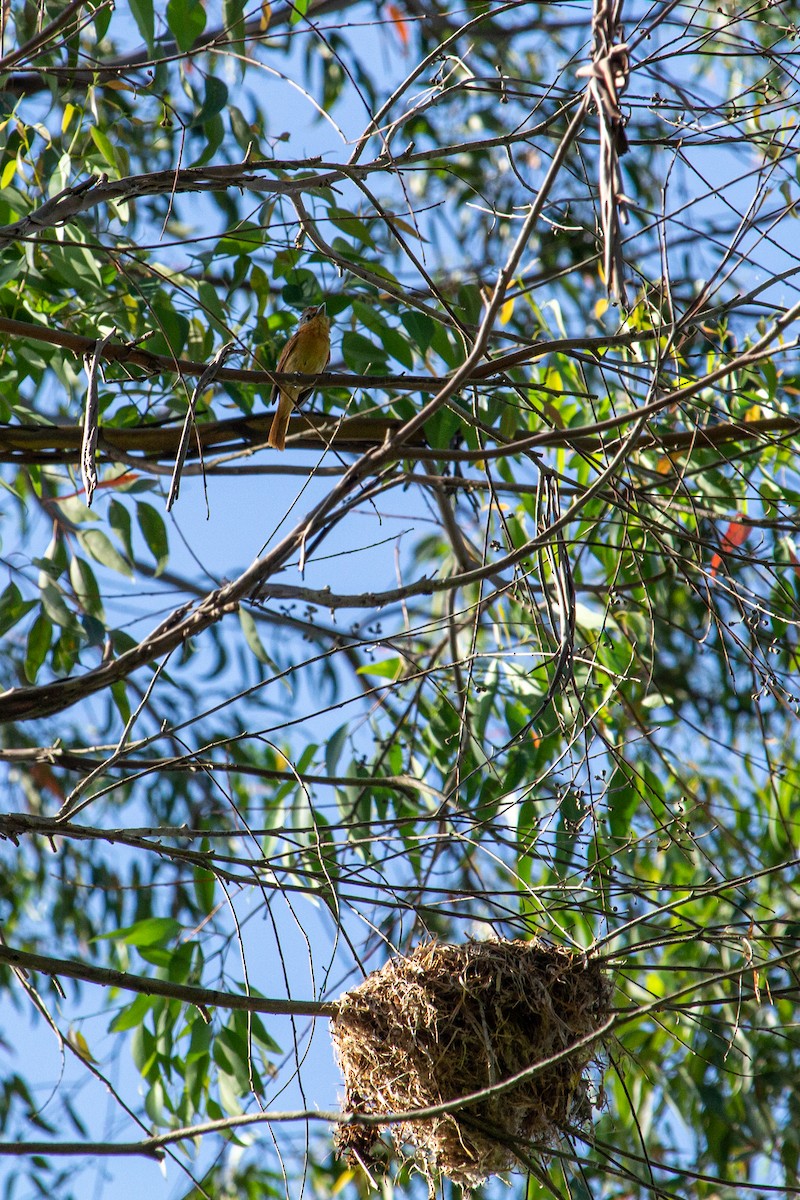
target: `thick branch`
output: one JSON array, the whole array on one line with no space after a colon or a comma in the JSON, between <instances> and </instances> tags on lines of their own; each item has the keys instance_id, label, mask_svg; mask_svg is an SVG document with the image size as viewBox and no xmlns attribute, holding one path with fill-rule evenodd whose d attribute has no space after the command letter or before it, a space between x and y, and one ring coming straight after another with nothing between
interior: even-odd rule
<instances>
[{"instance_id":1,"label":"thick branch","mask_svg":"<svg viewBox=\"0 0 800 1200\"><path fill-rule=\"evenodd\" d=\"M321 158L283 162L259 161L199 168L169 169L111 180L104 176L92 175L80 183L64 190L21 219L0 229L0 247L31 237L45 229L62 225L84 212L105 203L126 203L146 196L209 192L233 188L275 195L291 195L330 187L348 177L368 174L376 168L341 165L322 170ZM308 172L292 178L268 178L266 172Z\"/></svg>"},{"instance_id":2,"label":"thick branch","mask_svg":"<svg viewBox=\"0 0 800 1200\"><path fill-rule=\"evenodd\" d=\"M105 759L91 756L99 752L94 749L65 749L59 746L0 748L0 761L16 765L43 764L83 775L107 768L117 770L127 769L138 774L220 772L227 776L239 775L312 787L376 787L403 792L412 797L425 795L440 799L440 792L431 785L410 775L334 775L273 769L252 763L203 756L202 752L177 756L150 758L124 754L111 763ZM27 813L0 813L0 836L14 840L23 834L62 835L66 829L64 823ZM110 836L109 831L83 826L68 829L71 836L102 839ZM164 827L137 829L137 835L157 837L164 832ZM192 837L197 832L181 826L180 836ZM197 836L210 836L207 830Z\"/></svg>"},{"instance_id":3,"label":"thick branch","mask_svg":"<svg viewBox=\"0 0 800 1200\"><path fill-rule=\"evenodd\" d=\"M185 606L175 611L143 641L117 658L75 678L60 679L38 687L13 688L0 695L0 721L29 720L52 715L125 678L147 663L159 660L236 609L241 601L253 595L303 546L334 519L337 507L355 492L365 478L402 452L406 439L419 430L426 417L453 394L473 366L478 347L427 406L381 446L362 455L316 507L265 556L257 560L234 581L212 591L190 612ZM615 443L612 458L593 484L582 493L555 524L509 554L487 564L444 579L422 579L407 588L406 595L427 595L471 585L513 566L550 541L556 531L565 528L635 447L647 421L660 411L689 398L743 366L759 362L772 353L772 343L800 314L800 302L784 313L753 347L690 384L662 395L633 412L598 423L594 429L613 429L635 422L628 437ZM535 434L527 444L537 444Z\"/></svg>"},{"instance_id":4,"label":"thick branch","mask_svg":"<svg viewBox=\"0 0 800 1200\"><path fill-rule=\"evenodd\" d=\"M338 1005L334 1002L323 1002L270 999L144 977L121 971L19 950L0 943L0 962L17 969L38 972L55 977L64 976L86 982L152 996L162 996L183 1001L202 1009L221 1008L280 1015L314 1016L331 1017L338 1013Z\"/></svg>"},{"instance_id":5,"label":"thick branch","mask_svg":"<svg viewBox=\"0 0 800 1200\"><path fill-rule=\"evenodd\" d=\"M476 366L466 379L467 383L505 384L507 371L530 364L550 354L585 352L605 356L609 351L654 342L656 334L645 333L624 333L599 337L570 337L525 344ZM380 388L407 391L435 392L451 377L426 375L417 376L405 374L384 376L326 372L315 375L223 367L216 377L220 380L266 386L276 383L312 383L316 386L370 389ZM99 356L101 360L141 368L149 374L172 377L199 377L207 369L208 363L152 353L138 345L125 342L110 342L103 346ZM98 339L39 324L0 316L0 333L66 349L81 359L95 351Z\"/></svg>"},{"instance_id":6,"label":"thick branch","mask_svg":"<svg viewBox=\"0 0 800 1200\"><path fill-rule=\"evenodd\" d=\"M642 434L633 449L641 451L656 449L664 453L689 453L734 444L763 441L800 433L800 417L783 416L752 421L734 421L692 430ZM294 449L315 450L332 441L339 452L356 452L382 443L402 428L402 420L379 415L344 418L297 414L290 419L288 439ZM520 428L511 442L502 444L497 450L433 449L426 446L421 433L406 443L398 457L453 462L471 462L543 448L565 448L594 453L604 449L597 424L566 430L544 430L534 435ZM0 463L77 463L82 429L77 425L0 425ZM142 464L173 461L181 430L176 425L148 426L129 427L102 426L99 444L100 456L111 462L121 460L135 467L128 456L141 456ZM265 448L272 415L268 413L198 424L187 458L191 461L212 450L244 453ZM614 419L615 427L636 418L635 411ZM375 386L396 386L379 379ZM320 376L323 385L332 376ZM426 380L426 388L431 389L434 381Z\"/></svg>"},{"instance_id":7,"label":"thick branch","mask_svg":"<svg viewBox=\"0 0 800 1200\"><path fill-rule=\"evenodd\" d=\"M356 416L342 420L331 416L297 415L290 421L290 434L294 448L317 449L335 437L336 448L341 451L358 450L382 441L385 436L402 426L402 421L393 418ZM0 462L53 462L74 463L78 461L82 432L80 426L0 425ZM181 431L178 425L123 427L101 425L98 446L101 455L108 461L118 461L116 451L124 455L141 455L144 462L173 462ZM195 426L195 438L187 454L188 461L199 458L202 452L225 450L233 452L265 448L272 415L266 413L253 416L232 418L224 421L202 422Z\"/></svg>"}]
</instances>

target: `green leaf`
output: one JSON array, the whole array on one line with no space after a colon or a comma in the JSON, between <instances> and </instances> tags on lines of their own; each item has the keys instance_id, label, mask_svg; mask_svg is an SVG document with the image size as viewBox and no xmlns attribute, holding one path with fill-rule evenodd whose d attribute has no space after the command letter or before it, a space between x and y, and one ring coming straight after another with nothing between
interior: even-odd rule
<instances>
[{"instance_id":1,"label":"green leaf","mask_svg":"<svg viewBox=\"0 0 800 1200\"><path fill-rule=\"evenodd\" d=\"M212 1028L210 1023L202 1017L198 1011L194 1009L194 1012L187 1015L187 1021L191 1021L190 1047L186 1057L187 1063L194 1059L207 1057L212 1041Z\"/></svg>"},{"instance_id":2,"label":"green leaf","mask_svg":"<svg viewBox=\"0 0 800 1200\"><path fill-rule=\"evenodd\" d=\"M181 50L185 51L190 50L199 36L203 33L206 23L205 12L201 0L169 0L166 9L166 15L167 23Z\"/></svg>"},{"instance_id":3,"label":"green leaf","mask_svg":"<svg viewBox=\"0 0 800 1200\"><path fill-rule=\"evenodd\" d=\"M67 607L61 592L55 584L49 582L40 586L40 594L43 607L48 616L53 623L65 628L74 628L76 623L73 615Z\"/></svg>"},{"instance_id":4,"label":"green leaf","mask_svg":"<svg viewBox=\"0 0 800 1200\"><path fill-rule=\"evenodd\" d=\"M106 7L100 7L95 11L94 20L95 36L98 43L102 42L106 35L110 23L113 10L110 5Z\"/></svg>"},{"instance_id":5,"label":"green leaf","mask_svg":"<svg viewBox=\"0 0 800 1200\"><path fill-rule=\"evenodd\" d=\"M609 825L611 832L616 838L623 839L629 835L632 818L640 802L640 797L638 791L632 784L627 771L619 766L615 769L608 786L608 813Z\"/></svg>"},{"instance_id":6,"label":"green leaf","mask_svg":"<svg viewBox=\"0 0 800 1200\"><path fill-rule=\"evenodd\" d=\"M112 940L125 944L140 947L161 947L173 942L182 929L181 923L172 918L149 917L126 927L110 932L98 935L99 940Z\"/></svg>"},{"instance_id":7,"label":"green leaf","mask_svg":"<svg viewBox=\"0 0 800 1200\"><path fill-rule=\"evenodd\" d=\"M126 680L120 679L111 684L111 696L114 704L122 720L123 724L127 724L131 714L131 709L127 694ZM117 637L112 634L112 644L117 641Z\"/></svg>"},{"instance_id":8,"label":"green leaf","mask_svg":"<svg viewBox=\"0 0 800 1200\"><path fill-rule=\"evenodd\" d=\"M140 33L149 51L153 50L155 36L155 26L153 0L128 0L128 6L135 20Z\"/></svg>"},{"instance_id":9,"label":"green leaf","mask_svg":"<svg viewBox=\"0 0 800 1200\"><path fill-rule=\"evenodd\" d=\"M389 679L394 681L398 679L402 673L402 660L398 657L393 657L374 663L367 663L357 668L357 674Z\"/></svg>"},{"instance_id":10,"label":"green leaf","mask_svg":"<svg viewBox=\"0 0 800 1200\"><path fill-rule=\"evenodd\" d=\"M232 48L237 55L243 53L244 40L246 32L245 23L245 0L223 0L223 24L228 36L232 41Z\"/></svg>"},{"instance_id":11,"label":"green leaf","mask_svg":"<svg viewBox=\"0 0 800 1200\"><path fill-rule=\"evenodd\" d=\"M222 143L225 133L225 127L221 116L215 115L208 118L202 127L205 135L205 146L199 156L193 160L191 165L195 167L202 166L211 160Z\"/></svg>"},{"instance_id":12,"label":"green leaf","mask_svg":"<svg viewBox=\"0 0 800 1200\"><path fill-rule=\"evenodd\" d=\"M281 1047L266 1030L261 1017L258 1013L251 1013L250 1018L250 1030L252 1038L262 1047L271 1053L276 1054L282 1054ZM236 1027L242 1029L242 1019L246 1020L247 1014L243 1013L235 1013Z\"/></svg>"},{"instance_id":13,"label":"green leaf","mask_svg":"<svg viewBox=\"0 0 800 1200\"><path fill-rule=\"evenodd\" d=\"M449 449L455 435L465 424L460 417L450 407L442 407L424 425L426 439L433 449Z\"/></svg>"},{"instance_id":14,"label":"green leaf","mask_svg":"<svg viewBox=\"0 0 800 1200\"><path fill-rule=\"evenodd\" d=\"M243 1113L239 1098L243 1093L249 1091L249 1086L243 1089L240 1084L238 1078L223 1068L219 1063L216 1075L219 1094L222 1107L221 1115L237 1116ZM209 1101L208 1107L209 1115L213 1110Z\"/></svg>"},{"instance_id":15,"label":"green leaf","mask_svg":"<svg viewBox=\"0 0 800 1200\"><path fill-rule=\"evenodd\" d=\"M33 623L28 635L24 668L26 678L30 684L34 684L47 655L52 639L52 624L41 611Z\"/></svg>"},{"instance_id":16,"label":"green leaf","mask_svg":"<svg viewBox=\"0 0 800 1200\"><path fill-rule=\"evenodd\" d=\"M216 250L217 254L249 255L264 244L265 238L265 231L260 227L252 223L244 221L223 235L217 243Z\"/></svg>"},{"instance_id":17,"label":"green leaf","mask_svg":"<svg viewBox=\"0 0 800 1200\"><path fill-rule=\"evenodd\" d=\"M201 1107L209 1086L210 1076L211 1057L207 1047L210 1042L210 1027L199 1021L193 1025L191 1047L186 1059L185 1074L185 1087L194 1110L198 1111ZM204 1032L206 1037L206 1048L200 1046L198 1037L195 1045L195 1034Z\"/></svg>"},{"instance_id":18,"label":"green leaf","mask_svg":"<svg viewBox=\"0 0 800 1200\"><path fill-rule=\"evenodd\" d=\"M155 1040L151 1031L145 1024L141 1023L135 1027L134 1035L131 1041L131 1051L134 1064L143 1076L152 1065L155 1058Z\"/></svg>"},{"instance_id":19,"label":"green leaf","mask_svg":"<svg viewBox=\"0 0 800 1200\"><path fill-rule=\"evenodd\" d=\"M203 104L195 120L196 125L202 125L211 118L216 116L228 106L229 90L225 83L214 75L208 75L205 81L205 94Z\"/></svg>"},{"instance_id":20,"label":"green leaf","mask_svg":"<svg viewBox=\"0 0 800 1200\"><path fill-rule=\"evenodd\" d=\"M414 357L408 343L395 328L387 326L378 331L378 335L386 351L406 368L411 369L414 365Z\"/></svg>"},{"instance_id":21,"label":"green leaf","mask_svg":"<svg viewBox=\"0 0 800 1200\"><path fill-rule=\"evenodd\" d=\"M31 200L16 188L5 187L0 194L0 212L5 220L14 220L28 213L31 207Z\"/></svg>"},{"instance_id":22,"label":"green leaf","mask_svg":"<svg viewBox=\"0 0 800 1200\"><path fill-rule=\"evenodd\" d=\"M328 211L328 217L332 224L348 236L375 249L375 243L365 222L344 209L332 207Z\"/></svg>"},{"instance_id":23,"label":"green leaf","mask_svg":"<svg viewBox=\"0 0 800 1200\"><path fill-rule=\"evenodd\" d=\"M169 560L168 536L165 523L160 513L149 503L139 500L136 505L138 522L148 548L155 561L155 572L156 578L163 571Z\"/></svg>"},{"instance_id":24,"label":"green leaf","mask_svg":"<svg viewBox=\"0 0 800 1200\"><path fill-rule=\"evenodd\" d=\"M558 874L564 879L575 866L575 861L579 854L582 834L582 825L586 810L573 789L569 789L559 803L559 820L556 832L555 868Z\"/></svg>"},{"instance_id":25,"label":"green leaf","mask_svg":"<svg viewBox=\"0 0 800 1200\"><path fill-rule=\"evenodd\" d=\"M123 1032L140 1026L150 1010L163 1004L163 999L141 995L137 995L133 1001L119 1012L109 1025L109 1032Z\"/></svg>"},{"instance_id":26,"label":"green leaf","mask_svg":"<svg viewBox=\"0 0 800 1200\"><path fill-rule=\"evenodd\" d=\"M35 600L25 601L19 589L16 584L10 583L4 590L0 596L0 637L4 634L21 620L37 604Z\"/></svg>"},{"instance_id":27,"label":"green leaf","mask_svg":"<svg viewBox=\"0 0 800 1200\"><path fill-rule=\"evenodd\" d=\"M215 323L226 337L229 331L227 324L228 317L225 306L222 302L216 288L207 281L201 281L198 290L198 297L203 307L203 314ZM238 261L242 261L241 257Z\"/></svg>"},{"instance_id":28,"label":"green leaf","mask_svg":"<svg viewBox=\"0 0 800 1200\"><path fill-rule=\"evenodd\" d=\"M401 322L411 338L413 343L418 347L422 355L426 354L432 343L436 327L432 319L426 315L412 310L401 314Z\"/></svg>"},{"instance_id":29,"label":"green leaf","mask_svg":"<svg viewBox=\"0 0 800 1200\"><path fill-rule=\"evenodd\" d=\"M147 347L152 353L180 356L185 348L190 327L188 318L160 297L150 302L154 329L158 331L156 335L148 339Z\"/></svg>"},{"instance_id":30,"label":"green leaf","mask_svg":"<svg viewBox=\"0 0 800 1200\"><path fill-rule=\"evenodd\" d=\"M168 948L157 945L139 945L137 948L138 953L144 960L157 968L161 971L168 974L172 960L174 951L174 947L170 945Z\"/></svg>"},{"instance_id":31,"label":"green leaf","mask_svg":"<svg viewBox=\"0 0 800 1200\"><path fill-rule=\"evenodd\" d=\"M113 168L116 174L122 174L119 159L113 144L105 132L92 124L89 131L92 139L107 165Z\"/></svg>"},{"instance_id":32,"label":"green leaf","mask_svg":"<svg viewBox=\"0 0 800 1200\"><path fill-rule=\"evenodd\" d=\"M53 645L51 655L51 661L54 673L61 675L70 675L77 664L82 642L82 627L78 626L81 632L77 635L74 630L64 629Z\"/></svg>"},{"instance_id":33,"label":"green leaf","mask_svg":"<svg viewBox=\"0 0 800 1200\"><path fill-rule=\"evenodd\" d=\"M220 1031L214 1041L212 1053L214 1060L221 1069L235 1080L239 1095L246 1095L250 1089L250 1078L249 1057L247 1041L239 1033L229 1026L225 1026Z\"/></svg>"},{"instance_id":34,"label":"green leaf","mask_svg":"<svg viewBox=\"0 0 800 1200\"><path fill-rule=\"evenodd\" d=\"M319 303L322 297L318 281L312 271L297 268L292 271L289 282L282 288L281 297L284 304L295 309L303 309L309 305Z\"/></svg>"},{"instance_id":35,"label":"green leaf","mask_svg":"<svg viewBox=\"0 0 800 1200\"><path fill-rule=\"evenodd\" d=\"M156 1125L164 1125L166 1118L165 1110L166 1100L166 1094L162 1080L157 1076L145 1096L145 1109L148 1115Z\"/></svg>"},{"instance_id":36,"label":"green leaf","mask_svg":"<svg viewBox=\"0 0 800 1200\"><path fill-rule=\"evenodd\" d=\"M210 913L214 905L217 882L215 875L212 871L198 867L194 869L193 883L195 896L202 913Z\"/></svg>"},{"instance_id":37,"label":"green leaf","mask_svg":"<svg viewBox=\"0 0 800 1200\"><path fill-rule=\"evenodd\" d=\"M80 543L91 558L109 568L129 577L133 577L133 572L131 566L118 552L108 538L101 530L95 529L79 530L77 534Z\"/></svg>"},{"instance_id":38,"label":"green leaf","mask_svg":"<svg viewBox=\"0 0 800 1200\"><path fill-rule=\"evenodd\" d=\"M69 578L78 604L84 612L102 622L104 617L102 600L96 578L88 563L78 556L73 556L69 564Z\"/></svg>"},{"instance_id":39,"label":"green leaf","mask_svg":"<svg viewBox=\"0 0 800 1200\"><path fill-rule=\"evenodd\" d=\"M335 775L341 754L347 742L350 732L350 728L349 724L345 723L338 728L332 735L328 741L326 746L325 755L326 769L328 774Z\"/></svg>"},{"instance_id":40,"label":"green leaf","mask_svg":"<svg viewBox=\"0 0 800 1200\"><path fill-rule=\"evenodd\" d=\"M131 516L128 508L115 498L112 498L109 504L109 523L119 539L128 557L133 559L132 527Z\"/></svg>"},{"instance_id":41,"label":"green leaf","mask_svg":"<svg viewBox=\"0 0 800 1200\"><path fill-rule=\"evenodd\" d=\"M266 665L274 666L273 661L262 644L254 618L244 607L240 606L238 612L240 624L247 644L252 653L258 660Z\"/></svg>"},{"instance_id":42,"label":"green leaf","mask_svg":"<svg viewBox=\"0 0 800 1200\"><path fill-rule=\"evenodd\" d=\"M193 965L197 948L196 943L190 942L184 942L176 947L171 947L168 952L167 974L170 981L183 983L187 982L193 970Z\"/></svg>"},{"instance_id":43,"label":"green leaf","mask_svg":"<svg viewBox=\"0 0 800 1200\"><path fill-rule=\"evenodd\" d=\"M342 351L345 361L350 368L360 374L366 374L370 373L379 374L386 371L386 352L357 331L348 330L342 337Z\"/></svg>"}]
</instances>

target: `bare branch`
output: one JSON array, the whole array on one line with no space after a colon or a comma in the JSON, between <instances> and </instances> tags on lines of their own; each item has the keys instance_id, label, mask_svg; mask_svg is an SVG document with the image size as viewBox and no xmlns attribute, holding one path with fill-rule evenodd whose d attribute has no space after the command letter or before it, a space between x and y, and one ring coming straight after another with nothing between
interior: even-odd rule
<instances>
[{"instance_id":1,"label":"bare branch","mask_svg":"<svg viewBox=\"0 0 800 1200\"><path fill-rule=\"evenodd\" d=\"M280 1000L226 992L214 989L176 983L167 980L142 977L126 972L19 950L0 943L0 962L18 969L39 972L55 977L63 976L85 982L151 996L162 996L183 1001L203 1009L218 1008L283 1015L332 1017L339 1011L336 1002Z\"/></svg>"}]
</instances>

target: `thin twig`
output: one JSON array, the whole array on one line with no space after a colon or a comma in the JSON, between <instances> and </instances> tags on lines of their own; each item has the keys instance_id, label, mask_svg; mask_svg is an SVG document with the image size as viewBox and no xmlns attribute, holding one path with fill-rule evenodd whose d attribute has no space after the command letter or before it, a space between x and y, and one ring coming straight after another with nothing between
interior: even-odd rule
<instances>
[{"instance_id":1,"label":"thin twig","mask_svg":"<svg viewBox=\"0 0 800 1200\"><path fill-rule=\"evenodd\" d=\"M221 346L198 380L189 399L186 415L181 433L165 509L169 512L179 495L180 479L187 454L192 430L194 426L197 403L202 394L215 380L228 357L235 351L236 344L233 340ZM199 454L202 458L202 443L198 441Z\"/></svg>"}]
</instances>

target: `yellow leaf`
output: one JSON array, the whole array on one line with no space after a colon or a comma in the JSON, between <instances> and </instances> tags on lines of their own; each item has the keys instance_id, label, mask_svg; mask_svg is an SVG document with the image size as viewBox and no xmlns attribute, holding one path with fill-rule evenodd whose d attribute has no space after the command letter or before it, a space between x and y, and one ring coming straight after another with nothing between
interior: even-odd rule
<instances>
[{"instance_id":1,"label":"yellow leaf","mask_svg":"<svg viewBox=\"0 0 800 1200\"><path fill-rule=\"evenodd\" d=\"M670 474L674 464L671 455L665 454L659 459L656 466L656 472L663 475Z\"/></svg>"},{"instance_id":2,"label":"yellow leaf","mask_svg":"<svg viewBox=\"0 0 800 1200\"><path fill-rule=\"evenodd\" d=\"M605 314L609 307L609 302L607 298L600 298L596 303L594 307L594 315L598 320Z\"/></svg>"},{"instance_id":3,"label":"yellow leaf","mask_svg":"<svg viewBox=\"0 0 800 1200\"><path fill-rule=\"evenodd\" d=\"M72 1047L83 1060L96 1065L97 1061L92 1055L85 1037L80 1031L74 1029L70 1029L67 1036L67 1040Z\"/></svg>"},{"instance_id":4,"label":"yellow leaf","mask_svg":"<svg viewBox=\"0 0 800 1200\"><path fill-rule=\"evenodd\" d=\"M65 105L61 123L61 130L62 134L66 131L73 117L77 110L71 103L67 102Z\"/></svg>"},{"instance_id":5,"label":"yellow leaf","mask_svg":"<svg viewBox=\"0 0 800 1200\"><path fill-rule=\"evenodd\" d=\"M500 310L500 324L504 326L510 321L513 311L515 302L514 297L505 301Z\"/></svg>"},{"instance_id":6,"label":"yellow leaf","mask_svg":"<svg viewBox=\"0 0 800 1200\"><path fill-rule=\"evenodd\" d=\"M272 10L271 4L267 0L261 5L260 30L263 34L268 28L271 20Z\"/></svg>"},{"instance_id":7,"label":"yellow leaf","mask_svg":"<svg viewBox=\"0 0 800 1200\"><path fill-rule=\"evenodd\" d=\"M745 413L744 418L745 422L752 422L760 420L762 416L762 409L760 405L754 403Z\"/></svg>"},{"instance_id":8,"label":"yellow leaf","mask_svg":"<svg viewBox=\"0 0 800 1200\"><path fill-rule=\"evenodd\" d=\"M337 1196L356 1176L356 1170L353 1168L349 1168L340 1175L331 1189L331 1196Z\"/></svg>"},{"instance_id":9,"label":"yellow leaf","mask_svg":"<svg viewBox=\"0 0 800 1200\"><path fill-rule=\"evenodd\" d=\"M11 158L6 164L0 177L0 190L5 189L12 181L16 172L16 159Z\"/></svg>"}]
</instances>

